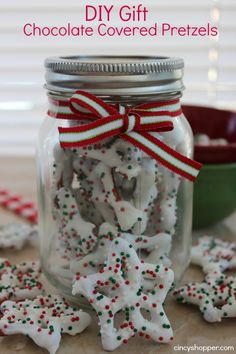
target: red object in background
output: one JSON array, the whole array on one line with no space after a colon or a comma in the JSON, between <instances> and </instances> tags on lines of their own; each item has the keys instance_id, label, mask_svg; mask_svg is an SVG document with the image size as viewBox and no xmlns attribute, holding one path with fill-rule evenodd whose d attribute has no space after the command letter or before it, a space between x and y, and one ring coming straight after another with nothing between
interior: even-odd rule
<instances>
[{"instance_id":1,"label":"red object in background","mask_svg":"<svg viewBox=\"0 0 236 354\"><path fill-rule=\"evenodd\" d=\"M5 189L0 189L0 205L5 208L20 216L28 221L32 223L37 223L38 216L37 214L37 210L35 205L33 202L25 201L21 196L17 195L14 194Z\"/></svg>"},{"instance_id":2,"label":"red object in background","mask_svg":"<svg viewBox=\"0 0 236 354\"><path fill-rule=\"evenodd\" d=\"M194 135L199 134L207 134L212 139L216 139L223 138L227 140L228 144L224 146L207 146L195 145L194 150L194 158L201 163L213 164L220 163L229 163L236 162L236 112L216 109L208 107L187 105L183 105L182 108L184 113L192 128Z\"/></svg>"}]
</instances>

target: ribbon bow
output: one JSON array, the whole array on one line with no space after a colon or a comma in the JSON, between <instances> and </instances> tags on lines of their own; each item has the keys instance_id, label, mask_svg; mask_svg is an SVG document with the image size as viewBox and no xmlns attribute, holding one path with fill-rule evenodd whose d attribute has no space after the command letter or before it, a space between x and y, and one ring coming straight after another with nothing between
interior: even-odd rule
<instances>
[{"instance_id":1,"label":"ribbon bow","mask_svg":"<svg viewBox=\"0 0 236 354\"><path fill-rule=\"evenodd\" d=\"M142 104L132 108L119 105L110 105L92 94L82 91L76 91L69 101L59 101L51 100L51 107L48 113L51 116L56 118L80 120L91 120L91 122L83 124L79 126L67 127L59 127L59 137L61 148L70 148L87 146L118 135L124 140L134 145L175 173L192 181L195 180L202 165L195 161L184 156L164 143L154 135L155 132L166 132L174 129L173 118L179 116L182 112L179 100Z\"/></svg>"}]
</instances>

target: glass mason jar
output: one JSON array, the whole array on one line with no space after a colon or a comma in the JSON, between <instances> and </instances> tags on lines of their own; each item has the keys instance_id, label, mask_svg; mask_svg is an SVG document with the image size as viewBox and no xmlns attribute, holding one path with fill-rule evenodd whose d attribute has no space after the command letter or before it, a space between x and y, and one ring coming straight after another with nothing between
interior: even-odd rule
<instances>
[{"instance_id":1,"label":"glass mason jar","mask_svg":"<svg viewBox=\"0 0 236 354\"><path fill-rule=\"evenodd\" d=\"M48 91L49 105L48 114L40 129L38 147L38 181L39 215L42 267L49 281L66 296L71 296L72 281L75 273L88 274L96 272L105 264L111 241L120 236L133 244L140 258L149 263L171 265L175 273L175 283L179 281L189 261L191 241L192 209L192 182L175 171L165 163L165 158L159 159L133 141L127 141L124 137L137 130L141 123L152 123L152 119L167 120L168 124L161 128L161 123L154 128L150 125L145 127L146 140L158 139L160 143L191 159L193 146L191 129L181 110L179 99L182 94L183 60L178 58L148 57L60 57L46 59L46 87ZM118 114L123 125L119 132L110 136L104 135L94 142L93 137L81 145L72 144L74 129L108 116L103 112L95 113L101 100L110 111L110 115ZM58 127L70 128L73 132L65 130L59 136ZM93 101L93 111L88 104L88 98ZM81 94L85 103L75 100ZM112 130L111 126L106 126L106 132ZM150 117L150 112L154 112L154 118Z\"/></svg>"}]
</instances>

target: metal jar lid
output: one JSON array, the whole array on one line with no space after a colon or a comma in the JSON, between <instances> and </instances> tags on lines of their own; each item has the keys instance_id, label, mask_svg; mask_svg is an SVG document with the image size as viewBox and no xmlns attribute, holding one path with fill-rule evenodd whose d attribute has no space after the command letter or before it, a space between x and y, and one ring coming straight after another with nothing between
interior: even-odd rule
<instances>
[{"instance_id":1,"label":"metal jar lid","mask_svg":"<svg viewBox=\"0 0 236 354\"><path fill-rule=\"evenodd\" d=\"M57 94L68 95L79 89L88 91L99 96L145 96L170 93L180 93L184 88L182 80L183 76L184 63L181 58L142 56L73 56L69 57L50 57L45 60L46 76L46 88L52 93Z\"/></svg>"}]
</instances>

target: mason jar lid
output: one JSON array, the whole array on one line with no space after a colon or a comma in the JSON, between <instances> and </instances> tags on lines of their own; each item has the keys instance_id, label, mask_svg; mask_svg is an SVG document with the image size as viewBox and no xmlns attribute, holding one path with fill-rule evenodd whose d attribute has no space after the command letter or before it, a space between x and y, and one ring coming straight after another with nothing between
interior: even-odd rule
<instances>
[{"instance_id":1,"label":"mason jar lid","mask_svg":"<svg viewBox=\"0 0 236 354\"><path fill-rule=\"evenodd\" d=\"M180 93L184 88L182 80L183 76L184 62L182 58L168 57L140 56L70 56L66 57L50 57L45 60L46 76L46 88L51 92L57 94L70 94L79 89L88 91L99 96L134 96L151 95L171 93Z\"/></svg>"}]
</instances>

